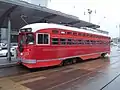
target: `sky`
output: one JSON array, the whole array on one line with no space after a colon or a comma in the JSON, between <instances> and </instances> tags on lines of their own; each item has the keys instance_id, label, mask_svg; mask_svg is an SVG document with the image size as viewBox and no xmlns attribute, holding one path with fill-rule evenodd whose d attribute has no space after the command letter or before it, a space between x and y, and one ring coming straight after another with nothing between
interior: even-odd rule
<instances>
[{"instance_id":1,"label":"sky","mask_svg":"<svg viewBox=\"0 0 120 90\"><path fill-rule=\"evenodd\" d=\"M100 25L100 29L107 31L108 31L110 36L113 37L119 37L119 32L120 16L120 1L118 0L48 0L48 8L54 9L55 10L60 11L64 13L73 15L79 17L80 20L89 21L89 17L87 9L91 9L92 10L91 19L91 23L93 23L99 25Z\"/></svg>"}]
</instances>

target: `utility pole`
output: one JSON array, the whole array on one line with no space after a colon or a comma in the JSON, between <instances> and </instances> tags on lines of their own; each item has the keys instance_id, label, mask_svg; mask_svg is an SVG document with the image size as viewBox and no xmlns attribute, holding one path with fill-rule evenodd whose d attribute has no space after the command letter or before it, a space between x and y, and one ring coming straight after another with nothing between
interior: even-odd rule
<instances>
[{"instance_id":1,"label":"utility pole","mask_svg":"<svg viewBox=\"0 0 120 90\"><path fill-rule=\"evenodd\" d=\"M119 25L119 40L120 38L120 23Z\"/></svg>"},{"instance_id":2,"label":"utility pole","mask_svg":"<svg viewBox=\"0 0 120 90\"><path fill-rule=\"evenodd\" d=\"M7 43L8 53L7 58L10 63L11 61L11 55L10 51L11 47L11 35L10 37L11 33L11 23L10 16L8 16L8 45Z\"/></svg>"},{"instance_id":3,"label":"utility pole","mask_svg":"<svg viewBox=\"0 0 120 90\"><path fill-rule=\"evenodd\" d=\"M91 18L92 10L90 9L86 9L88 10L89 18L89 24L91 22Z\"/></svg>"},{"instance_id":4,"label":"utility pole","mask_svg":"<svg viewBox=\"0 0 120 90\"><path fill-rule=\"evenodd\" d=\"M119 33L118 42L120 45L120 25L119 23L118 27Z\"/></svg>"},{"instance_id":5,"label":"utility pole","mask_svg":"<svg viewBox=\"0 0 120 90\"><path fill-rule=\"evenodd\" d=\"M91 22L91 14L94 13L96 14L96 10L86 9L88 10L84 12L84 15L86 15L86 12L89 16L89 18L88 19L90 24Z\"/></svg>"}]
</instances>

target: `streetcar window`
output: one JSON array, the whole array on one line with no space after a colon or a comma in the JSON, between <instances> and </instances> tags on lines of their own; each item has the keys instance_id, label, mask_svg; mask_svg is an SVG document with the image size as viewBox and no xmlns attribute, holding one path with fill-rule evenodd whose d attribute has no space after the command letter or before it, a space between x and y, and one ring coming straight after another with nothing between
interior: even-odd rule
<instances>
[{"instance_id":1,"label":"streetcar window","mask_svg":"<svg viewBox=\"0 0 120 90\"><path fill-rule=\"evenodd\" d=\"M82 44L82 40L78 40L78 44Z\"/></svg>"},{"instance_id":2,"label":"streetcar window","mask_svg":"<svg viewBox=\"0 0 120 90\"><path fill-rule=\"evenodd\" d=\"M98 42L99 46L101 43L99 40Z\"/></svg>"},{"instance_id":3,"label":"streetcar window","mask_svg":"<svg viewBox=\"0 0 120 90\"><path fill-rule=\"evenodd\" d=\"M78 44L78 40L75 40L75 44Z\"/></svg>"},{"instance_id":4,"label":"streetcar window","mask_svg":"<svg viewBox=\"0 0 120 90\"><path fill-rule=\"evenodd\" d=\"M89 37L89 34L86 34L87 37Z\"/></svg>"},{"instance_id":5,"label":"streetcar window","mask_svg":"<svg viewBox=\"0 0 120 90\"><path fill-rule=\"evenodd\" d=\"M27 34L26 35L26 43L29 44L34 44L34 35L31 33Z\"/></svg>"},{"instance_id":6,"label":"streetcar window","mask_svg":"<svg viewBox=\"0 0 120 90\"><path fill-rule=\"evenodd\" d=\"M21 31L19 32L31 32L33 30L30 28L24 28L19 30Z\"/></svg>"},{"instance_id":7,"label":"streetcar window","mask_svg":"<svg viewBox=\"0 0 120 90\"><path fill-rule=\"evenodd\" d=\"M58 44L59 40L58 38L52 38L52 44L55 44L53 45Z\"/></svg>"},{"instance_id":8,"label":"streetcar window","mask_svg":"<svg viewBox=\"0 0 120 90\"><path fill-rule=\"evenodd\" d=\"M71 35L73 33L71 32L67 32L68 35Z\"/></svg>"},{"instance_id":9,"label":"streetcar window","mask_svg":"<svg viewBox=\"0 0 120 90\"><path fill-rule=\"evenodd\" d=\"M60 44L61 44L65 45L66 43L66 39L60 39Z\"/></svg>"},{"instance_id":10,"label":"streetcar window","mask_svg":"<svg viewBox=\"0 0 120 90\"><path fill-rule=\"evenodd\" d=\"M85 44L85 40L82 40L81 43L82 44L84 45Z\"/></svg>"},{"instance_id":11,"label":"streetcar window","mask_svg":"<svg viewBox=\"0 0 120 90\"><path fill-rule=\"evenodd\" d=\"M85 36L85 34L84 32L82 36Z\"/></svg>"},{"instance_id":12,"label":"streetcar window","mask_svg":"<svg viewBox=\"0 0 120 90\"><path fill-rule=\"evenodd\" d=\"M77 35L77 33L75 32L73 32L73 35Z\"/></svg>"},{"instance_id":13,"label":"streetcar window","mask_svg":"<svg viewBox=\"0 0 120 90\"><path fill-rule=\"evenodd\" d=\"M91 37L94 37L94 35L91 35Z\"/></svg>"},{"instance_id":14,"label":"streetcar window","mask_svg":"<svg viewBox=\"0 0 120 90\"><path fill-rule=\"evenodd\" d=\"M80 36L82 36L82 34L80 33L77 34Z\"/></svg>"},{"instance_id":15,"label":"streetcar window","mask_svg":"<svg viewBox=\"0 0 120 90\"><path fill-rule=\"evenodd\" d=\"M75 44L75 42L73 38L72 40L72 44Z\"/></svg>"},{"instance_id":16,"label":"streetcar window","mask_svg":"<svg viewBox=\"0 0 120 90\"><path fill-rule=\"evenodd\" d=\"M38 34L38 42L37 40L38 44L49 44L49 39L48 34Z\"/></svg>"},{"instance_id":17,"label":"streetcar window","mask_svg":"<svg viewBox=\"0 0 120 90\"><path fill-rule=\"evenodd\" d=\"M92 39L91 41L90 41L92 45L93 43Z\"/></svg>"},{"instance_id":18,"label":"streetcar window","mask_svg":"<svg viewBox=\"0 0 120 90\"><path fill-rule=\"evenodd\" d=\"M61 30L61 34L66 34L66 32L62 31Z\"/></svg>"},{"instance_id":19,"label":"streetcar window","mask_svg":"<svg viewBox=\"0 0 120 90\"><path fill-rule=\"evenodd\" d=\"M89 44L89 40L85 40L85 44Z\"/></svg>"},{"instance_id":20,"label":"streetcar window","mask_svg":"<svg viewBox=\"0 0 120 90\"><path fill-rule=\"evenodd\" d=\"M96 44L96 42L92 40L91 39L91 44Z\"/></svg>"},{"instance_id":21,"label":"streetcar window","mask_svg":"<svg viewBox=\"0 0 120 90\"><path fill-rule=\"evenodd\" d=\"M44 44L48 44L48 34L44 34Z\"/></svg>"},{"instance_id":22,"label":"streetcar window","mask_svg":"<svg viewBox=\"0 0 120 90\"><path fill-rule=\"evenodd\" d=\"M52 30L53 35L54 34L58 34L60 32L57 30Z\"/></svg>"},{"instance_id":23,"label":"streetcar window","mask_svg":"<svg viewBox=\"0 0 120 90\"><path fill-rule=\"evenodd\" d=\"M72 40L72 44L77 44L77 40L73 39Z\"/></svg>"},{"instance_id":24,"label":"streetcar window","mask_svg":"<svg viewBox=\"0 0 120 90\"><path fill-rule=\"evenodd\" d=\"M71 45L72 44L72 40L70 39L68 39L67 44Z\"/></svg>"},{"instance_id":25,"label":"streetcar window","mask_svg":"<svg viewBox=\"0 0 120 90\"><path fill-rule=\"evenodd\" d=\"M38 44L43 44L43 34L38 34Z\"/></svg>"},{"instance_id":26,"label":"streetcar window","mask_svg":"<svg viewBox=\"0 0 120 90\"><path fill-rule=\"evenodd\" d=\"M102 44L102 41L100 41L100 44Z\"/></svg>"},{"instance_id":27,"label":"streetcar window","mask_svg":"<svg viewBox=\"0 0 120 90\"><path fill-rule=\"evenodd\" d=\"M89 39L89 44L92 45L92 41L90 40Z\"/></svg>"}]
</instances>

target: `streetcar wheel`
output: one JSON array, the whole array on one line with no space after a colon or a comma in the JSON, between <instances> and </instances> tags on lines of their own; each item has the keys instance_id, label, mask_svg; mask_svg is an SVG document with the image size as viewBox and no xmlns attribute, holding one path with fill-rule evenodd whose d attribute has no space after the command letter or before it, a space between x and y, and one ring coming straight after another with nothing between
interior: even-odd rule
<instances>
[{"instance_id":1,"label":"streetcar wheel","mask_svg":"<svg viewBox=\"0 0 120 90\"><path fill-rule=\"evenodd\" d=\"M73 59L72 62L74 64L78 61L75 59Z\"/></svg>"},{"instance_id":2,"label":"streetcar wheel","mask_svg":"<svg viewBox=\"0 0 120 90\"><path fill-rule=\"evenodd\" d=\"M107 53L102 53L101 56L103 58L105 58L106 54Z\"/></svg>"}]
</instances>

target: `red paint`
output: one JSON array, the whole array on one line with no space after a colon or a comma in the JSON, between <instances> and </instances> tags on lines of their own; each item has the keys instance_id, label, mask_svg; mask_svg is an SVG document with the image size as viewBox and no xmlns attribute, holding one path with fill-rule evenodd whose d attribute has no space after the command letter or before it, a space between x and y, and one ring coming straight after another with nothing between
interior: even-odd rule
<instances>
[{"instance_id":1,"label":"red paint","mask_svg":"<svg viewBox=\"0 0 120 90\"><path fill-rule=\"evenodd\" d=\"M21 53L24 55L20 55L19 49L18 52L18 58L20 58L26 60L39 60L36 63L32 64L23 63L23 65L27 66L28 68L32 68L45 67L50 66L59 65L64 58L76 56L82 58L83 60L91 58L96 58L100 56L102 51L103 52L110 53L110 44L104 45L99 44L95 45L88 44L87 46L87 44L75 45L59 45L61 44L56 45L52 45L51 38L55 37L60 38L69 38L89 40L99 40L109 42L110 40L110 38L106 36L107 37L103 36L100 36L105 38L99 38L84 36L73 35L59 34L53 34L52 31L53 30L59 29L57 30L62 31L69 32L67 31L73 32L70 30L63 30L59 28L46 28L48 29L39 30L35 32L33 32L35 39L36 37L36 33L45 33L50 34L50 45L37 45L35 41L35 44L31 45L25 45L24 43L23 47L24 45L24 51ZM24 33L24 34L27 32L23 32L19 34L19 38L20 39L21 38L20 34ZM82 34L85 32L76 32L78 33L82 33ZM89 34L94 36L96 35L94 34ZM101 35L97 35L95 36L99 36ZM19 41L21 40L19 40L17 40Z\"/></svg>"}]
</instances>

